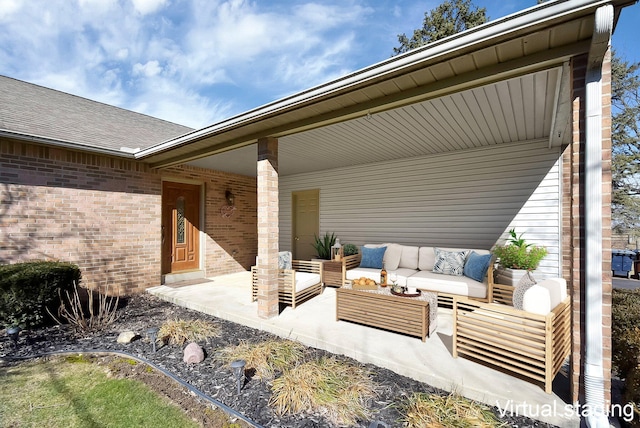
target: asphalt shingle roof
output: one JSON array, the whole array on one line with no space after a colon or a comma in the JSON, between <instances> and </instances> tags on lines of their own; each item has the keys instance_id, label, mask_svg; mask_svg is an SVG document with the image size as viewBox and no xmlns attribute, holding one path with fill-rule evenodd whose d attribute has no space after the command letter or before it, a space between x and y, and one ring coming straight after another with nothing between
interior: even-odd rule
<instances>
[{"instance_id":1,"label":"asphalt shingle roof","mask_svg":"<svg viewBox=\"0 0 640 428\"><path fill-rule=\"evenodd\" d=\"M95 148L117 150L123 147L143 149L192 131L191 128L102 103L4 76L0 76L0 130L61 141Z\"/></svg>"}]
</instances>

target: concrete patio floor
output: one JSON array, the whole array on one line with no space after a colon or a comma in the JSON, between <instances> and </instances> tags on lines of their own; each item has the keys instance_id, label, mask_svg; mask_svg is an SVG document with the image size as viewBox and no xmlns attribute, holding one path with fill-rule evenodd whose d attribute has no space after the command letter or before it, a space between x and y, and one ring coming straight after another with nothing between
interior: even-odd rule
<instances>
[{"instance_id":1,"label":"concrete patio floor","mask_svg":"<svg viewBox=\"0 0 640 428\"><path fill-rule=\"evenodd\" d=\"M323 293L300 305L294 310L287 306L279 316L271 319L260 319L257 314L257 302L251 302L251 272L241 273L208 278L209 282L179 287L160 286L147 289L149 293L172 303L303 343L307 345L350 357L364 363L369 363L392 370L397 373L448 391L455 391L467 397L505 410L509 413L516 413L563 427L576 427L580 425L579 419L567 409L568 381L562 373L555 377L553 394L546 394L541 387L465 359L452 357L452 310L440 308L438 312L438 327L436 332L423 343L420 339L344 321L336 321L335 298L335 289L328 287Z\"/></svg>"}]
</instances>

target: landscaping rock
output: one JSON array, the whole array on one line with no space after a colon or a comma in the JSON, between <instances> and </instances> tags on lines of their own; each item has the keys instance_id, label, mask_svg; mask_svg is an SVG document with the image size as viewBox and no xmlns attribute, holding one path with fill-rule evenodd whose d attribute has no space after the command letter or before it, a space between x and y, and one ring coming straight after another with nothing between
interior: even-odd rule
<instances>
[{"instance_id":1,"label":"landscaping rock","mask_svg":"<svg viewBox=\"0 0 640 428\"><path fill-rule=\"evenodd\" d=\"M135 332L131 331L125 331L120 333L117 339L117 343L129 343L136 339L137 338L137 334Z\"/></svg>"},{"instance_id":2,"label":"landscaping rock","mask_svg":"<svg viewBox=\"0 0 640 428\"><path fill-rule=\"evenodd\" d=\"M187 345L184 350L184 354L183 361L188 364L199 363L204 360L204 351L197 343L193 342Z\"/></svg>"}]
</instances>

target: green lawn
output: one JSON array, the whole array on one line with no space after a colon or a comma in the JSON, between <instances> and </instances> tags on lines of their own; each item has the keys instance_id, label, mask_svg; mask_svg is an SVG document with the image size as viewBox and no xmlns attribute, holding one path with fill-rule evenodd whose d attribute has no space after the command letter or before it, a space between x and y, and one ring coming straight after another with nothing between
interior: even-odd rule
<instances>
[{"instance_id":1,"label":"green lawn","mask_svg":"<svg viewBox=\"0 0 640 428\"><path fill-rule=\"evenodd\" d=\"M198 427L179 408L158 395L143 383L129 379L117 379L109 376L106 367L91 363L85 359L72 359L57 358L47 361L32 361L12 367L0 367L0 426L7 427L153 427Z\"/></svg>"}]
</instances>

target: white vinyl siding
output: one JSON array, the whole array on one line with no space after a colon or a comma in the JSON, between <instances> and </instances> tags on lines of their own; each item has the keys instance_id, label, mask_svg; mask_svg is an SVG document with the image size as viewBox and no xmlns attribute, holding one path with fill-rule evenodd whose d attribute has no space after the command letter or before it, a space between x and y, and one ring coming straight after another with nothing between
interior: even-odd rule
<instances>
[{"instance_id":1,"label":"white vinyl siding","mask_svg":"<svg viewBox=\"0 0 640 428\"><path fill-rule=\"evenodd\" d=\"M506 232L512 226L530 242L547 247L549 254L539 270L543 276L560 275L560 207L561 181L560 149L548 149L547 141L495 145L489 148L477 149L341 168L331 170L280 177L280 248L288 250L291 246L291 191L320 189L320 233L333 232L345 243L357 244L393 242L407 245L489 249L506 236Z\"/></svg>"}]
</instances>

